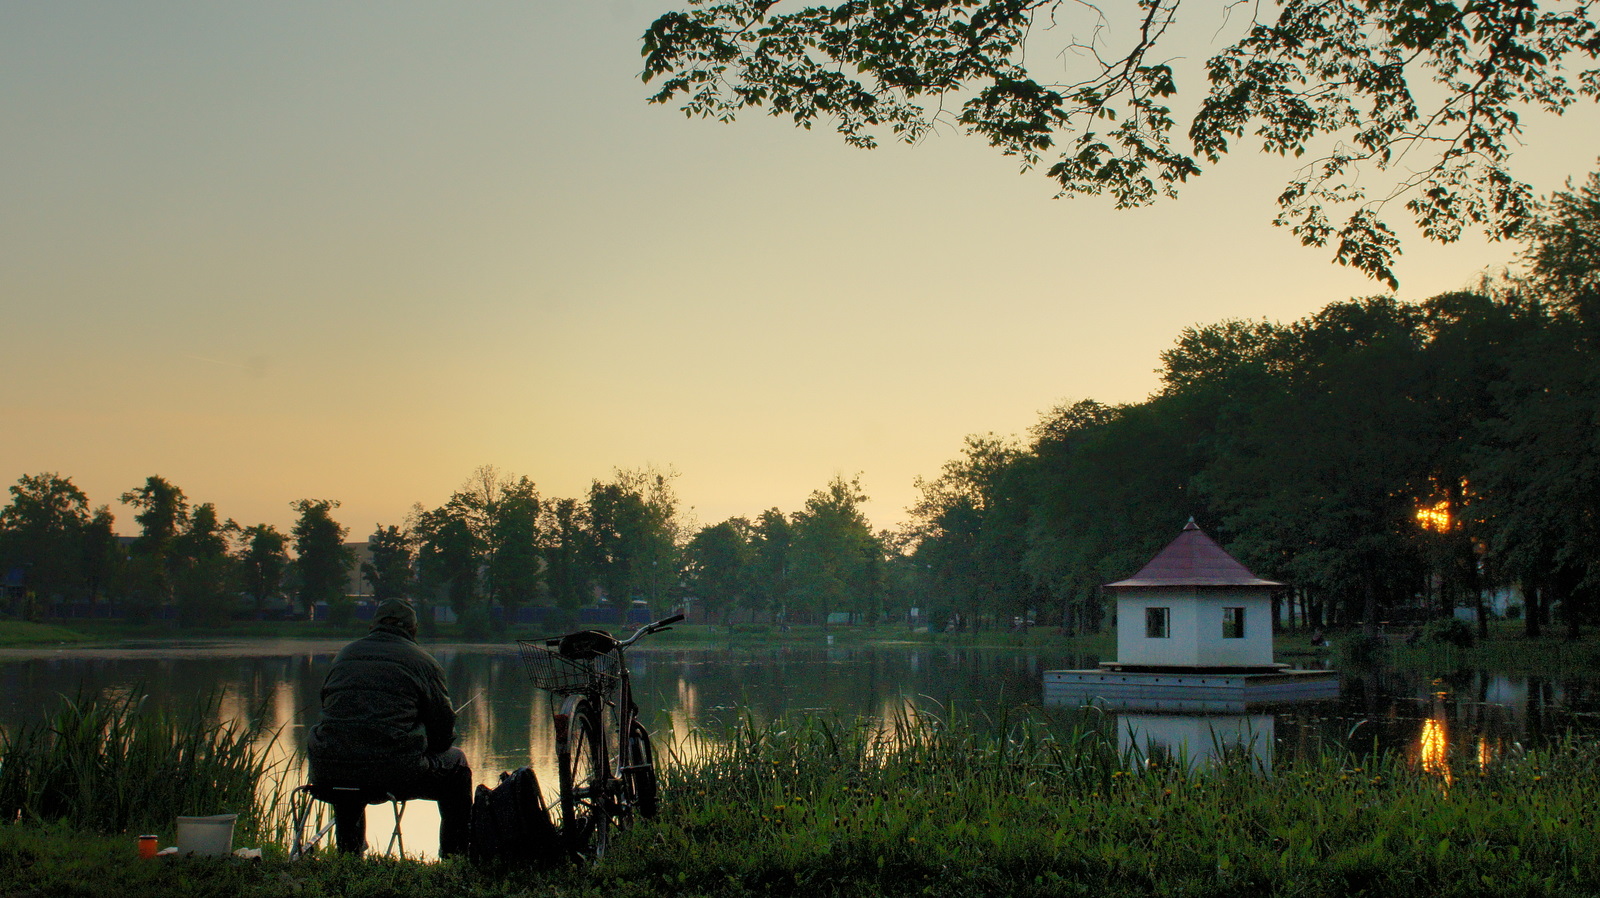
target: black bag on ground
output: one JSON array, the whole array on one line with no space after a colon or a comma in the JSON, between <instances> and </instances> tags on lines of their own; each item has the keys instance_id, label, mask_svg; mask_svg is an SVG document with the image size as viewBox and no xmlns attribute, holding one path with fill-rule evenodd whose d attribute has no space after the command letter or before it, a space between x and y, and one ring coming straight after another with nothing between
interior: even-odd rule
<instances>
[{"instance_id":1,"label":"black bag on ground","mask_svg":"<svg viewBox=\"0 0 1600 898\"><path fill-rule=\"evenodd\" d=\"M558 833L550 819L534 772L527 766L513 772L501 774L499 785L492 789L484 785L477 785L471 815L470 856L475 863L501 863L519 865L550 864L561 857Z\"/></svg>"}]
</instances>

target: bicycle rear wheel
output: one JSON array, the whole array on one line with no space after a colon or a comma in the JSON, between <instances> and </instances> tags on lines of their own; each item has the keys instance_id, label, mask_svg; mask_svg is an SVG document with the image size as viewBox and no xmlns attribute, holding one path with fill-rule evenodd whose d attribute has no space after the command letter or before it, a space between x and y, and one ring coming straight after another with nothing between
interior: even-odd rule
<instances>
[{"instance_id":1,"label":"bicycle rear wheel","mask_svg":"<svg viewBox=\"0 0 1600 898\"><path fill-rule=\"evenodd\" d=\"M602 856L608 846L611 802L608 792L608 774L601 729L600 711L593 702L573 696L565 702L560 716L565 719L566 727L557 727L557 747L561 816L561 836L567 850L574 855Z\"/></svg>"},{"instance_id":2,"label":"bicycle rear wheel","mask_svg":"<svg viewBox=\"0 0 1600 898\"><path fill-rule=\"evenodd\" d=\"M653 748L648 731L635 719L631 724L629 736L631 746L632 766L625 772L624 779L626 803L641 816L647 818L653 818L657 812L659 788L654 767Z\"/></svg>"}]
</instances>

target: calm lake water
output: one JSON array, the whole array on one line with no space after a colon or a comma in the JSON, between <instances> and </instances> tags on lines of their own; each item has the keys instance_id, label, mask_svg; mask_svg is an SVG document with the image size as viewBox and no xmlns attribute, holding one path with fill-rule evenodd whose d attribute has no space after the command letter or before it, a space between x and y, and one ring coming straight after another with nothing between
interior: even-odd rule
<instances>
[{"instance_id":1,"label":"calm lake water","mask_svg":"<svg viewBox=\"0 0 1600 898\"><path fill-rule=\"evenodd\" d=\"M643 719L655 735L659 753L696 731L713 735L746 713L763 722L788 712L816 709L847 717L892 715L910 708L993 718L1014 706L1039 704L1043 670L1094 666L1099 659L1062 652L912 647L814 647L634 650L628 655ZM1112 720L1123 746L1188 739L1190 754L1201 754L1216 734L1249 742L1265 763L1277 765L1334 747L1396 750L1418 757L1447 745L1459 756L1495 754L1515 744L1535 745L1569 731L1600 734L1600 677L1589 675L1552 680L1464 670L1444 677L1390 674L1345 675L1341 700L1272 708L1233 717L1126 714ZM37 721L64 696L145 694L163 707L184 708L221 689L223 714L242 719L260 712L278 736L272 750L302 779L304 732L317 718L319 688L340 642L129 644L97 649L0 650L0 729ZM531 764L548 792L554 784L548 699L529 685L516 652L505 646L428 646L445 667L454 702L468 702L458 724L458 742L471 760L478 782L495 783L498 772ZM430 802L415 802L405 813L407 850L431 853L437 846L437 813ZM389 829L380 808L371 809L369 829L375 840Z\"/></svg>"}]
</instances>

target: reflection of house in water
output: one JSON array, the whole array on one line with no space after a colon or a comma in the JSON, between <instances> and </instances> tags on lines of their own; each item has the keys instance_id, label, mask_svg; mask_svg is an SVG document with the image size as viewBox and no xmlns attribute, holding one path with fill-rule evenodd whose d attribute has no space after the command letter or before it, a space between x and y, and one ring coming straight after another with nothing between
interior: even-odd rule
<instances>
[{"instance_id":1,"label":"reflection of house in water","mask_svg":"<svg viewBox=\"0 0 1600 898\"><path fill-rule=\"evenodd\" d=\"M1213 756L1219 746L1247 742L1247 750L1266 763L1273 736L1270 716L1252 712L1264 704L1338 697L1339 681L1335 672L1294 670L1273 661L1271 595L1284 584L1258 578L1190 521L1178 536L1132 577L1106 586L1116 597L1117 661L1102 662L1098 669L1046 671L1043 678L1046 704L1095 707L1143 713L1123 715L1118 724L1124 749L1143 740L1194 759ZM1173 712L1196 712L1207 717L1174 716Z\"/></svg>"},{"instance_id":2,"label":"reflection of house in water","mask_svg":"<svg viewBox=\"0 0 1600 898\"><path fill-rule=\"evenodd\" d=\"M1510 676L1499 674L1483 674L1482 701L1509 708L1521 708L1526 706L1529 698L1529 689L1526 679L1513 680Z\"/></svg>"},{"instance_id":3,"label":"reflection of house in water","mask_svg":"<svg viewBox=\"0 0 1600 898\"><path fill-rule=\"evenodd\" d=\"M1247 759L1258 769L1270 770L1275 733L1274 716L1266 713L1244 714L1177 714L1123 713L1117 717L1118 749L1123 756L1154 764L1185 762L1188 767L1200 767L1237 757Z\"/></svg>"}]
</instances>

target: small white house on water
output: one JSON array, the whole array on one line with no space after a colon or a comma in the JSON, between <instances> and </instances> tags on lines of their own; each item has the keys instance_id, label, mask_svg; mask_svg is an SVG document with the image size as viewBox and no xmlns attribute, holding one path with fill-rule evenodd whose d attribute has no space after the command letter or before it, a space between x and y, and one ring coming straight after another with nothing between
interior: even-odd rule
<instances>
[{"instance_id":1,"label":"small white house on water","mask_svg":"<svg viewBox=\"0 0 1600 898\"><path fill-rule=\"evenodd\" d=\"M1180 534L1132 577L1105 586L1116 599L1117 660L1109 665L1120 668L1169 668L1261 671L1277 669L1273 661L1271 595L1285 584L1258 578L1202 531L1191 519Z\"/></svg>"},{"instance_id":2,"label":"small white house on water","mask_svg":"<svg viewBox=\"0 0 1600 898\"><path fill-rule=\"evenodd\" d=\"M1338 696L1338 676L1330 671L1298 671L1273 661L1271 596L1285 584L1259 578L1203 532L1191 519L1181 533L1133 576L1105 586L1116 602L1117 660L1102 662L1098 670L1046 671L1043 678L1046 703L1150 710L1241 711L1249 704Z\"/></svg>"}]
</instances>

